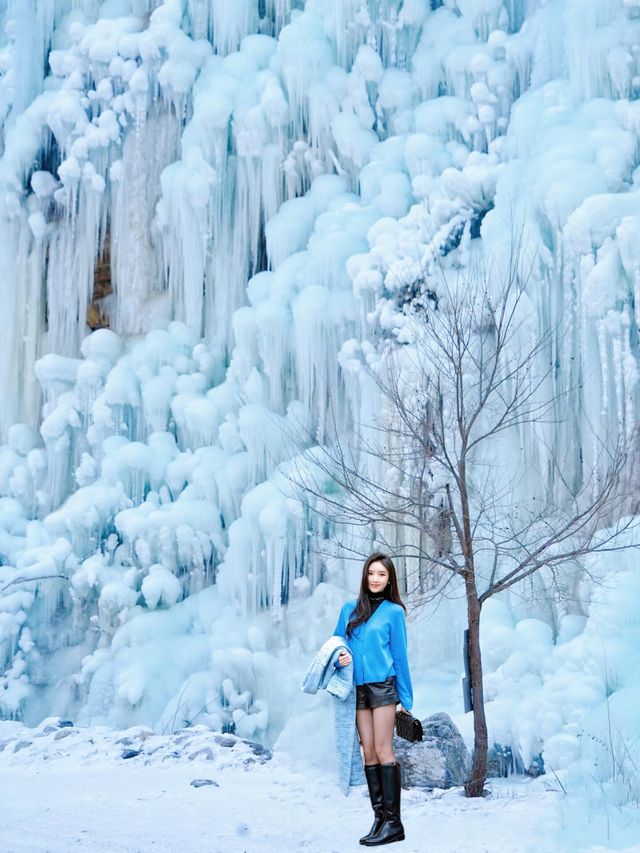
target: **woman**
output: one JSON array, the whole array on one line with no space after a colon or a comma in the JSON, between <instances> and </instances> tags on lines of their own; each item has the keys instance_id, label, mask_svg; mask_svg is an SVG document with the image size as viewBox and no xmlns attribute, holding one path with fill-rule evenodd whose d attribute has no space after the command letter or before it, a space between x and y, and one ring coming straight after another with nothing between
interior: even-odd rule
<instances>
[{"instance_id":1,"label":"woman","mask_svg":"<svg viewBox=\"0 0 640 853\"><path fill-rule=\"evenodd\" d=\"M335 665L346 666L353 660L356 689L356 723L364 755L365 774L375 818L370 832L359 841L366 846L375 846L405 839L404 829L400 819L401 774L392 745L397 701L401 701L401 709L409 711L413 704L413 693L408 664L405 613L406 609L399 595L396 570L392 558L376 551L364 563L358 599L343 604L334 634L345 638L353 656L343 649Z\"/></svg>"}]
</instances>

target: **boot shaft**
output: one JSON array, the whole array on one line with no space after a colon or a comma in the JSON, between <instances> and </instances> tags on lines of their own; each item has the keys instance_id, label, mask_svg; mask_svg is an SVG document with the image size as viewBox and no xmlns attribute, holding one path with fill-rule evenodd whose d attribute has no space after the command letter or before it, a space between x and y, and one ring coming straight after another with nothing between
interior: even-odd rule
<instances>
[{"instance_id":1,"label":"boot shaft","mask_svg":"<svg viewBox=\"0 0 640 853\"><path fill-rule=\"evenodd\" d=\"M373 765L364 765L365 776L372 805L375 809L376 804L382 807L383 803L382 774L381 776L381 763Z\"/></svg>"},{"instance_id":2,"label":"boot shaft","mask_svg":"<svg viewBox=\"0 0 640 853\"><path fill-rule=\"evenodd\" d=\"M399 763L393 763L389 764L382 764L381 769L383 800L386 817L387 821L400 821L401 779L401 769Z\"/></svg>"},{"instance_id":3,"label":"boot shaft","mask_svg":"<svg viewBox=\"0 0 640 853\"><path fill-rule=\"evenodd\" d=\"M364 836L360 838L360 844L364 845L379 832L384 820L384 807L383 800L382 779L380 769L380 763L373 765L365 765L364 768L371 803L374 813L374 822L369 832Z\"/></svg>"}]
</instances>

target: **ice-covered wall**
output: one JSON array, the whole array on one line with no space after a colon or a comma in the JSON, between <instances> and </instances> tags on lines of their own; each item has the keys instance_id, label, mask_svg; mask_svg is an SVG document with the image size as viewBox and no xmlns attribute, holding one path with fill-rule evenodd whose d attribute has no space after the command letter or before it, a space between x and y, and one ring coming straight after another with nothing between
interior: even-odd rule
<instances>
[{"instance_id":1,"label":"ice-covered wall","mask_svg":"<svg viewBox=\"0 0 640 853\"><path fill-rule=\"evenodd\" d=\"M523 457L541 495L556 488L547 448L568 461L565 473L574 483L603 464L608 444L633 427L638 417L639 240L640 3L633 0L99 0L0 0L0 338L0 430L6 442L0 455L0 712L33 722L54 711L118 725L139 720L163 727L197 718L256 737L272 737L285 718L285 704L272 699L273 683L294 684L282 650L295 649L299 666L333 622L335 609L357 577L359 567L336 557L332 531L292 487L286 471L303 450L337 429L346 435L365 426L377 401L360 365L375 358L379 341L403 333L402 305L424 285L437 289L436 264L455 270L481 254L500 268L508 263L512 235L522 242L533 335L550 330L554 391L573 389L549 424L522 431ZM429 663L458 658L460 615L449 610L415 631L429 642ZM562 733L568 721L560 714L544 726L545 738ZM589 615L587 599L559 616ZM503 703L496 712L496 730L505 731Z\"/></svg>"}]
</instances>

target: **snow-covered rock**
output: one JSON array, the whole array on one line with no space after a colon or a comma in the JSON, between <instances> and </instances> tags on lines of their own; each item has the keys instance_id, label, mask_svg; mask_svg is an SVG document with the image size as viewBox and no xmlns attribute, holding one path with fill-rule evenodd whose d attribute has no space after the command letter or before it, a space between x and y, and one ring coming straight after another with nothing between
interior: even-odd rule
<instances>
[{"instance_id":1,"label":"snow-covered rock","mask_svg":"<svg viewBox=\"0 0 640 853\"><path fill-rule=\"evenodd\" d=\"M437 788L442 789L461 786L468 780L471 767L471 759L463 738L450 717L444 711L422 719L423 731L423 741L411 743L394 735L394 750L401 767L403 788L413 787L431 789Z\"/></svg>"}]
</instances>

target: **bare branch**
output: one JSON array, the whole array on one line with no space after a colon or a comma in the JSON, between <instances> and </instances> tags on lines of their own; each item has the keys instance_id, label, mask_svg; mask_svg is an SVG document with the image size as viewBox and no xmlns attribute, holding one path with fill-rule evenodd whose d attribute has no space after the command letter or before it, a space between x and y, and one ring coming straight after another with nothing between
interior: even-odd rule
<instances>
[{"instance_id":1,"label":"bare branch","mask_svg":"<svg viewBox=\"0 0 640 853\"><path fill-rule=\"evenodd\" d=\"M66 575L58 574L49 574L45 575L42 575L30 577L18 577L13 579L0 588L0 593L4 592L8 588L17 583L27 583L32 581L47 580L45 579L56 578L63 579L68 581L69 579Z\"/></svg>"}]
</instances>

